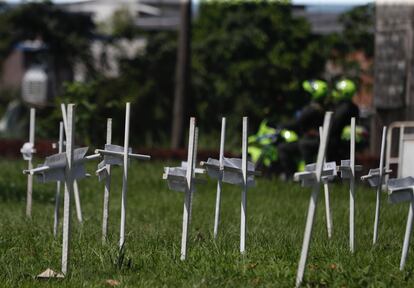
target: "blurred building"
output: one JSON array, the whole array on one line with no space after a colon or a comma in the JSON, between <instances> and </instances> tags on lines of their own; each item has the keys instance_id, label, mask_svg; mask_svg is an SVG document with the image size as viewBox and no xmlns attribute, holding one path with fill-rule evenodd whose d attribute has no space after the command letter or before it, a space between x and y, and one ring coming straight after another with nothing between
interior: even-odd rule
<instances>
[{"instance_id":1,"label":"blurred building","mask_svg":"<svg viewBox=\"0 0 414 288\"><path fill-rule=\"evenodd\" d=\"M377 131L377 134L372 133L371 143L373 144L372 150L378 150L380 135L380 126L389 124L395 121L401 121L414 120L414 64L413 60L414 50L414 1L410 0L376 0L376 7L375 54L375 71L374 94L373 104L376 114L376 121L374 122L372 131Z\"/></svg>"}]
</instances>

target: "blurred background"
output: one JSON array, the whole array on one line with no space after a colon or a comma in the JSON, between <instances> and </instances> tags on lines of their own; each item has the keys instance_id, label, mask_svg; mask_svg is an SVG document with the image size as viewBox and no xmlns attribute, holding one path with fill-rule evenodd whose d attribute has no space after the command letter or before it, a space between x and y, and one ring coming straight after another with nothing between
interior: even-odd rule
<instances>
[{"instance_id":1,"label":"blurred background","mask_svg":"<svg viewBox=\"0 0 414 288\"><path fill-rule=\"evenodd\" d=\"M131 141L135 147L169 150L184 148L189 116L196 116L200 129L200 148L217 150L219 146L220 121L222 116L228 117L227 150L240 153L241 116L249 116L251 134L255 133L264 119L276 126L293 118L311 100L301 85L307 79L323 79L330 88L340 78L352 79L357 88L351 100L359 109L359 124L368 132L366 142L360 153L364 155L376 155L379 149L381 126L397 120L409 120L413 118L414 95L412 91L414 8L409 2L346 0L241 1L221 0L86 0L78 1L0 1L0 151L2 155L19 153L20 145L12 145L17 138L22 141L28 138L28 108L37 107L36 139L37 143L58 138L58 123L61 118L59 103L77 102L77 142L97 147L105 143L106 117L112 117L114 121L114 143L122 143L125 102L132 102L132 120Z\"/></svg>"}]
</instances>

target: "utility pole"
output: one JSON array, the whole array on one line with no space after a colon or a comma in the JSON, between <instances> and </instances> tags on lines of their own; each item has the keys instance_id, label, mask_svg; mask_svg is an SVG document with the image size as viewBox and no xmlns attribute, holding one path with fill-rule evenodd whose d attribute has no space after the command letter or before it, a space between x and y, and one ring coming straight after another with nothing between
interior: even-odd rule
<instances>
[{"instance_id":1,"label":"utility pole","mask_svg":"<svg viewBox=\"0 0 414 288\"><path fill-rule=\"evenodd\" d=\"M184 109L188 100L190 84L191 80L190 76L191 58L191 26L192 4L192 0L180 0L180 19L178 41L176 69L175 89L173 109L171 148L174 149L178 148L182 144L183 134L183 122L185 110Z\"/></svg>"}]
</instances>

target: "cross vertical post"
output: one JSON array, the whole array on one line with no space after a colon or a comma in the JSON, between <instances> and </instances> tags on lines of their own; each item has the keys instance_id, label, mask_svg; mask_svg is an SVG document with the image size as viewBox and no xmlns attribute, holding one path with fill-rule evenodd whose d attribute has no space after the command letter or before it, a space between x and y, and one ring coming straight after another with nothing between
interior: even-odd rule
<instances>
[{"instance_id":1,"label":"cross vertical post","mask_svg":"<svg viewBox=\"0 0 414 288\"><path fill-rule=\"evenodd\" d=\"M240 238L240 251L243 255L245 252L246 230L246 225L247 203L247 152L248 148L247 145L248 117L243 117L242 143L242 169L243 185L241 197L241 215Z\"/></svg>"},{"instance_id":2,"label":"cross vertical post","mask_svg":"<svg viewBox=\"0 0 414 288\"><path fill-rule=\"evenodd\" d=\"M33 183L33 175L28 174L27 191L27 195L26 212L26 216L31 219L32 209L32 203ZM29 138L29 142L31 145L33 149L34 147L35 135L35 108L31 108L30 111L30 119ZM32 157L28 160L28 168L29 170L33 168Z\"/></svg>"},{"instance_id":3,"label":"cross vertical post","mask_svg":"<svg viewBox=\"0 0 414 288\"><path fill-rule=\"evenodd\" d=\"M182 241L181 239L181 254L180 258L182 261L186 259L189 224L190 209L191 201L191 195L193 187L193 169L195 141L195 118L191 116L190 121L190 126L188 146L187 168L186 172L187 188L186 186L183 214Z\"/></svg>"},{"instance_id":4,"label":"cross vertical post","mask_svg":"<svg viewBox=\"0 0 414 288\"><path fill-rule=\"evenodd\" d=\"M404 268L406 261L406 260L408 253L410 241L412 231L414 212L414 196L412 193L411 195L411 199L410 203L409 210L404 238L402 253L402 255L400 263L400 270L402 271Z\"/></svg>"},{"instance_id":5,"label":"cross vertical post","mask_svg":"<svg viewBox=\"0 0 414 288\"><path fill-rule=\"evenodd\" d=\"M216 239L218 234L218 228L220 220L220 214L221 198L222 184L224 155L225 135L226 123L226 119L224 116L222 119L221 133L220 144L220 152L219 156L220 166L220 174L217 185L216 203L215 210L214 231L214 239Z\"/></svg>"},{"instance_id":6,"label":"cross vertical post","mask_svg":"<svg viewBox=\"0 0 414 288\"><path fill-rule=\"evenodd\" d=\"M350 180L350 215L349 213L350 229L349 237L350 245L350 250L353 254L355 250L355 235L354 237L355 231L354 225L355 219L354 221L355 215L355 136L356 132L355 121L355 117L351 117L351 121L350 154L350 173L351 171Z\"/></svg>"},{"instance_id":7,"label":"cross vertical post","mask_svg":"<svg viewBox=\"0 0 414 288\"><path fill-rule=\"evenodd\" d=\"M378 231L380 212L381 197L382 185L384 177L384 159L385 153L386 137L387 129L384 125L383 129L381 145L379 173L379 185L377 186L376 201L375 217L374 226L373 241L373 245L375 245L377 241L378 237Z\"/></svg>"},{"instance_id":8,"label":"cross vertical post","mask_svg":"<svg viewBox=\"0 0 414 288\"><path fill-rule=\"evenodd\" d=\"M108 224L109 212L109 200L110 194L111 176L111 166L107 163L106 168L108 174L105 180L104 196L103 211L102 232L102 243L105 243L107 239ZM106 144L111 144L112 138L112 119L108 117L107 122L107 135Z\"/></svg>"},{"instance_id":9,"label":"cross vertical post","mask_svg":"<svg viewBox=\"0 0 414 288\"><path fill-rule=\"evenodd\" d=\"M79 192L79 188L76 179L73 182L74 187L73 188L75 200L75 204L77 216L79 222L82 223L83 220L81 206ZM64 125L65 135L67 135L68 126L68 122L67 117L66 108L65 104L62 103L61 105L61 109L63 121Z\"/></svg>"},{"instance_id":10,"label":"cross vertical post","mask_svg":"<svg viewBox=\"0 0 414 288\"><path fill-rule=\"evenodd\" d=\"M53 232L55 239L57 236L59 221L59 213L60 201L61 181L57 181L55 200L54 219L54 223ZM62 153L63 151L63 122L59 122L59 136L58 149L58 153Z\"/></svg>"},{"instance_id":11,"label":"cross vertical post","mask_svg":"<svg viewBox=\"0 0 414 288\"><path fill-rule=\"evenodd\" d=\"M130 103L126 103L125 127L124 141L123 164L123 176L122 187L121 210L121 214L120 235L120 239L119 246L121 250L124 246L125 240L125 227L126 217L127 195L127 190L128 168L128 160L129 138L130 116Z\"/></svg>"},{"instance_id":12,"label":"cross vertical post","mask_svg":"<svg viewBox=\"0 0 414 288\"><path fill-rule=\"evenodd\" d=\"M72 173L73 151L74 132L75 114L75 104L69 104L68 107L67 121L66 140L66 151L67 163L65 171L65 183L64 202L63 225L63 234L62 257L62 273L66 276L69 272L70 243L71 233L71 201L73 190L73 177Z\"/></svg>"},{"instance_id":13,"label":"cross vertical post","mask_svg":"<svg viewBox=\"0 0 414 288\"><path fill-rule=\"evenodd\" d=\"M197 158L198 140L199 130L197 126L195 129L194 148L194 152L193 150L194 155L193 160L193 177L195 177L196 164ZM195 190L195 186L193 184L192 190L190 194L190 202L189 221L189 225L191 225L192 215L193 199Z\"/></svg>"},{"instance_id":14,"label":"cross vertical post","mask_svg":"<svg viewBox=\"0 0 414 288\"><path fill-rule=\"evenodd\" d=\"M323 183L324 189L325 207L326 217L326 221L328 237L330 240L332 237L332 230L333 226L332 223L332 219L330 205L330 198L329 183L328 181L324 181L324 185ZM320 141L322 141L322 137L323 131L322 127L319 127ZM325 158L324 163L326 162L326 159Z\"/></svg>"}]
</instances>

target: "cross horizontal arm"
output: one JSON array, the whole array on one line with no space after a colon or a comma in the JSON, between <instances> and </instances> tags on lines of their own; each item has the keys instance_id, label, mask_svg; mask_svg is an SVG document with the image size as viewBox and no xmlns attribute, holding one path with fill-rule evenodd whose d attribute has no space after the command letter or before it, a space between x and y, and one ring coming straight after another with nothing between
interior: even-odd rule
<instances>
[{"instance_id":1,"label":"cross horizontal arm","mask_svg":"<svg viewBox=\"0 0 414 288\"><path fill-rule=\"evenodd\" d=\"M28 174L32 175L46 171L50 170L52 168L49 166L42 166L37 168L31 169L23 170L23 174L27 174L28 176Z\"/></svg>"},{"instance_id":2,"label":"cross horizontal arm","mask_svg":"<svg viewBox=\"0 0 414 288\"><path fill-rule=\"evenodd\" d=\"M61 169L65 167L57 166L53 167L49 166L42 166L40 167L39 167L32 169L23 170L23 174L28 174L32 175L37 174L54 169ZM92 154L94 155L89 155L80 160L75 162L75 164L78 164L80 162L84 162L97 159L101 157L101 155L99 154Z\"/></svg>"},{"instance_id":3,"label":"cross horizontal arm","mask_svg":"<svg viewBox=\"0 0 414 288\"><path fill-rule=\"evenodd\" d=\"M373 173L367 175L361 176L361 180L367 180L375 177L379 177L380 175L379 171L377 171ZM384 175L388 175L392 173L392 170L388 169L384 169Z\"/></svg>"},{"instance_id":4,"label":"cross horizontal arm","mask_svg":"<svg viewBox=\"0 0 414 288\"><path fill-rule=\"evenodd\" d=\"M337 170L342 171L351 171L351 167L349 166L337 166ZM355 171L362 171L363 168L362 165L355 165Z\"/></svg>"},{"instance_id":5,"label":"cross horizontal arm","mask_svg":"<svg viewBox=\"0 0 414 288\"><path fill-rule=\"evenodd\" d=\"M206 161L201 161L199 165L204 166L212 168L216 168L222 171L226 171L227 170L232 172L236 172L242 174L242 169L231 167L224 165L222 169L220 166L219 166L205 162ZM261 172L259 171L254 171L248 170L247 173L247 175L261 176Z\"/></svg>"},{"instance_id":6,"label":"cross horizontal arm","mask_svg":"<svg viewBox=\"0 0 414 288\"><path fill-rule=\"evenodd\" d=\"M101 149L96 149L95 152L103 155L121 156L125 155L124 154L123 152L110 151ZM141 160L150 160L152 156L140 154L128 153L128 157L135 158Z\"/></svg>"}]
</instances>

